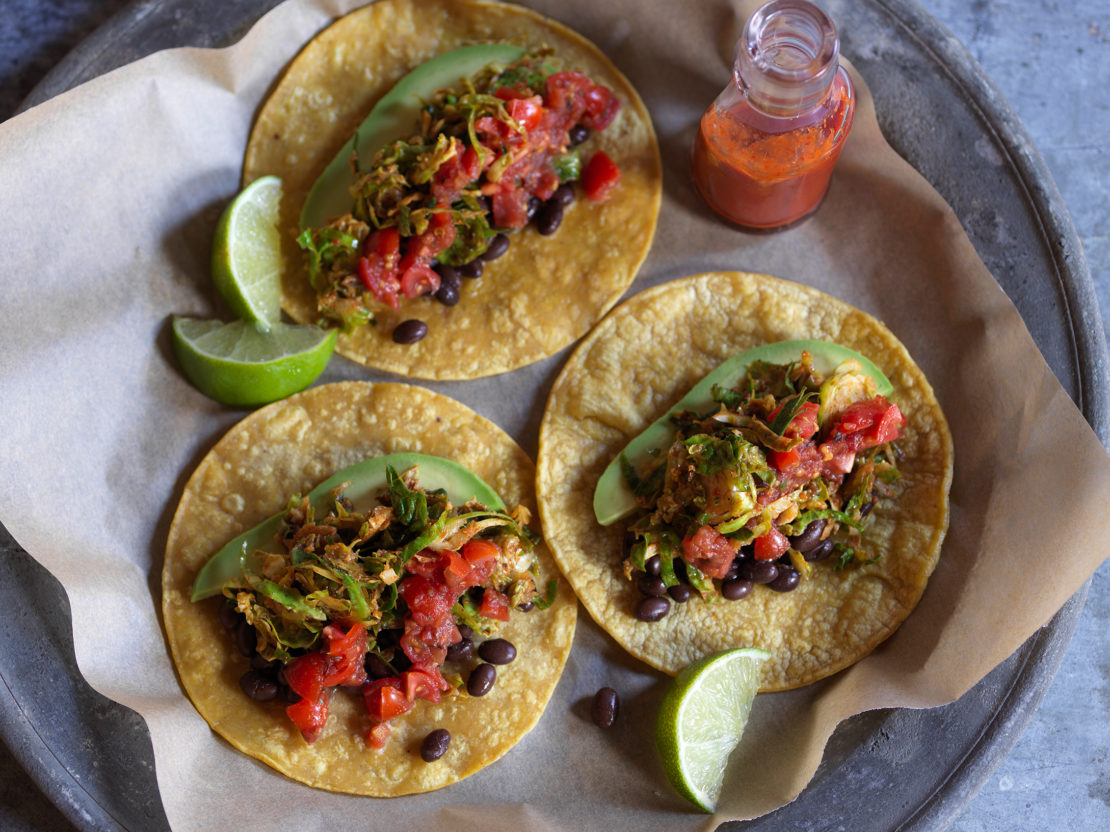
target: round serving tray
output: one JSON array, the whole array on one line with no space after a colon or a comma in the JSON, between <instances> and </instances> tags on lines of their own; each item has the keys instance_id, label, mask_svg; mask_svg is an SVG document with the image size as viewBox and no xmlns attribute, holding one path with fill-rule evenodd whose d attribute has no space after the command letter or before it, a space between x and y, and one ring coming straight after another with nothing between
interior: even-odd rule
<instances>
[{"instance_id":1,"label":"round serving tray","mask_svg":"<svg viewBox=\"0 0 1110 832\"><path fill-rule=\"evenodd\" d=\"M956 212L980 256L1017 307L1054 373L1103 441L1109 436L1106 345L1093 287L1075 230L1045 165L1014 113L964 48L913 0L826 0L843 34L842 50L864 76L874 96L881 127L891 145L930 181ZM1010 751L1050 685L1073 634L1087 591L1086 584L1039 633L957 702L937 709L881 711L857 716L836 729L813 781L796 801L755 821L725 825L728 830L937 830L946 828ZM0 525L0 608L9 611L0 624L0 732L15 756L74 826L82 830L168 830L157 787L151 742L139 715L97 694L83 681L74 659L68 600L59 582L29 557ZM237 40L277 0L139 0L116 15L78 46L30 93L25 108L154 51L175 46L225 46ZM998 176L982 177L961 149L987 141L1004 160Z\"/></svg>"}]
</instances>

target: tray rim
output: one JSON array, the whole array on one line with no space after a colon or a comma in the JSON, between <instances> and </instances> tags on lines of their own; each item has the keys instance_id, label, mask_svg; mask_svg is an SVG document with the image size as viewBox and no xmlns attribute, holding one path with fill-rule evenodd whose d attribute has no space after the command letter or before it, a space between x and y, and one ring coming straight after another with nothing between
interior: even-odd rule
<instances>
[{"instance_id":1,"label":"tray rim","mask_svg":"<svg viewBox=\"0 0 1110 832\"><path fill-rule=\"evenodd\" d=\"M1039 221L1064 304L1077 387L1077 405L1104 446L1110 446L1110 368L1107 361L1107 347L1096 295L1082 247L1064 201L1045 162L1017 115L971 53L916 0L868 0L922 47L959 86L990 128L1027 194L1032 209ZM1047 624L1018 650L1022 665L1015 680L974 747L935 791L899 828L924 831L947 827L961 812L1012 749L1047 692L1074 633L1091 583L1089 579ZM65 767L20 708L6 680L0 672L0 737L39 787L77 828L84 830L125 829ZM88 35L42 78L19 107L17 114L101 73L90 68L117 42L150 18L156 19L166 0L132 0ZM256 11L250 25L281 0L246 1ZM222 42L233 43L243 32L227 32Z\"/></svg>"}]
</instances>

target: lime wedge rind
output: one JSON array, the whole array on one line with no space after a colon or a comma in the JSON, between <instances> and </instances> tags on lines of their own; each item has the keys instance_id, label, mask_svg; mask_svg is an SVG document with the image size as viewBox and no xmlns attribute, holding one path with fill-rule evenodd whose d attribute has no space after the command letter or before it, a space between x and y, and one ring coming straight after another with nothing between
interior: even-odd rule
<instances>
[{"instance_id":1,"label":"lime wedge rind","mask_svg":"<svg viewBox=\"0 0 1110 832\"><path fill-rule=\"evenodd\" d=\"M275 322L268 331L251 322L239 320L228 323L175 316L172 323L172 340L174 352L187 378L202 393L223 404L242 407L256 407L289 396L309 386L326 368L336 342L337 331Z\"/></svg>"},{"instance_id":2,"label":"lime wedge rind","mask_svg":"<svg viewBox=\"0 0 1110 832\"><path fill-rule=\"evenodd\" d=\"M759 685L760 668L770 655L762 649L747 647L725 651L705 657L691 664L676 677L664 698L656 718L655 737L665 773L676 791L704 812L713 813L722 790L728 759L741 741Z\"/></svg>"},{"instance_id":3,"label":"lime wedge rind","mask_svg":"<svg viewBox=\"0 0 1110 832\"><path fill-rule=\"evenodd\" d=\"M283 180L275 176L264 176L251 183L239 192L225 209L218 223L212 249L211 265L212 277L218 291L238 318L257 323L265 330L281 320L281 276L283 268L281 237L278 222Z\"/></svg>"}]
</instances>

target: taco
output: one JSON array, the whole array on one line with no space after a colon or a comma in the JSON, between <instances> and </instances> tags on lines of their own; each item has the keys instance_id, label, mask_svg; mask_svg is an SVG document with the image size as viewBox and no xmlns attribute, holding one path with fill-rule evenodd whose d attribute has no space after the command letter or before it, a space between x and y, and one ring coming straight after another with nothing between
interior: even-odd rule
<instances>
[{"instance_id":1,"label":"taco","mask_svg":"<svg viewBox=\"0 0 1110 832\"><path fill-rule=\"evenodd\" d=\"M348 382L320 386L255 412L232 428L203 459L185 486L170 529L163 575L163 609L168 643L185 691L206 721L232 745L294 779L322 789L383 797L432 790L456 782L499 758L536 724L565 664L575 628L576 604L539 537L527 529L535 470L524 452L501 430L452 399L407 385Z\"/></svg>"},{"instance_id":2,"label":"taco","mask_svg":"<svg viewBox=\"0 0 1110 832\"><path fill-rule=\"evenodd\" d=\"M813 682L852 665L893 633L918 602L936 564L948 524L948 496L953 470L953 445L947 424L928 381L896 337L874 317L816 290L764 275L726 272L693 276L643 292L616 309L577 347L552 389L541 427L536 490L545 537L561 569L594 619L632 655L672 675L703 655L732 647L755 646L771 652L762 672L761 691L785 690ZM657 443L659 466L622 458L622 449L678 404L674 419L665 419L681 441ZM612 480L614 461L619 474L646 502L629 516L594 496L600 480ZM711 388L696 383L731 357L762 345L756 356L784 347L793 357L750 363L727 380L710 377ZM745 562L771 565L791 577L776 585L724 586ZM815 371L805 348L818 352L821 340L860 354L861 359ZM858 454L820 454L866 420L875 442L857 442ZM800 458L822 476L787 484ZM708 408L688 409L682 399L692 387L706 397ZM722 484L726 501L708 487Z\"/></svg>"},{"instance_id":3,"label":"taco","mask_svg":"<svg viewBox=\"0 0 1110 832\"><path fill-rule=\"evenodd\" d=\"M272 173L283 180L280 222L284 235L283 309L297 322L342 326L337 352L371 367L420 378L464 379L504 372L547 357L584 334L623 295L649 249L661 203L661 164L651 120L635 89L596 47L563 25L519 6L478 0L380 0L343 17L316 36L294 58L261 107L247 144L243 184ZM405 86L401 101L427 100L418 144L429 165L483 166L495 157L486 151L498 134L501 148L516 147L518 132L540 117L533 105L556 111L554 79L567 81L600 108L582 118L590 129L571 136L564 123L545 140L525 143L551 154L526 175L514 170L501 177L505 153L477 179L447 195L430 193L452 178L440 167L403 168L412 148L387 145L375 156L375 142L366 139L364 117L378 124L376 102L385 100L401 80ZM359 174L348 212L323 228L302 229L302 210L317 184L345 165L353 147ZM441 65L429 75L449 79L450 97L410 91L408 84L435 59L480 48L482 44L498 45L492 65L462 79ZM540 198L560 202L561 222L553 234L524 223ZM557 176L601 182L600 191L560 188L552 195ZM479 278L462 277L444 297L439 290L455 279L440 267L458 264ZM483 109L457 121L466 85ZM510 64L501 49L520 50L524 64L490 81ZM393 191L397 176L416 190ZM588 167L604 156L596 168L609 170L591 178ZM514 230L492 237L501 225Z\"/></svg>"}]
</instances>

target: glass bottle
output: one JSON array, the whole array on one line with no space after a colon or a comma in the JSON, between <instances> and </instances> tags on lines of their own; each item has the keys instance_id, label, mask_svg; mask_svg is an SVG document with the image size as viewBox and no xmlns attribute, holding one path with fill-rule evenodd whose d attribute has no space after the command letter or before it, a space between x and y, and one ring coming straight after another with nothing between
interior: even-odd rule
<instances>
[{"instance_id":1,"label":"glass bottle","mask_svg":"<svg viewBox=\"0 0 1110 832\"><path fill-rule=\"evenodd\" d=\"M769 229L794 223L814 212L826 194L831 174L851 126L854 112L854 94L849 76L839 64L839 40L833 20L822 9L807 0L772 0L756 10L746 23L735 56L732 81L703 114L693 148L692 172L695 185L709 205L728 220L748 228Z\"/></svg>"}]
</instances>

